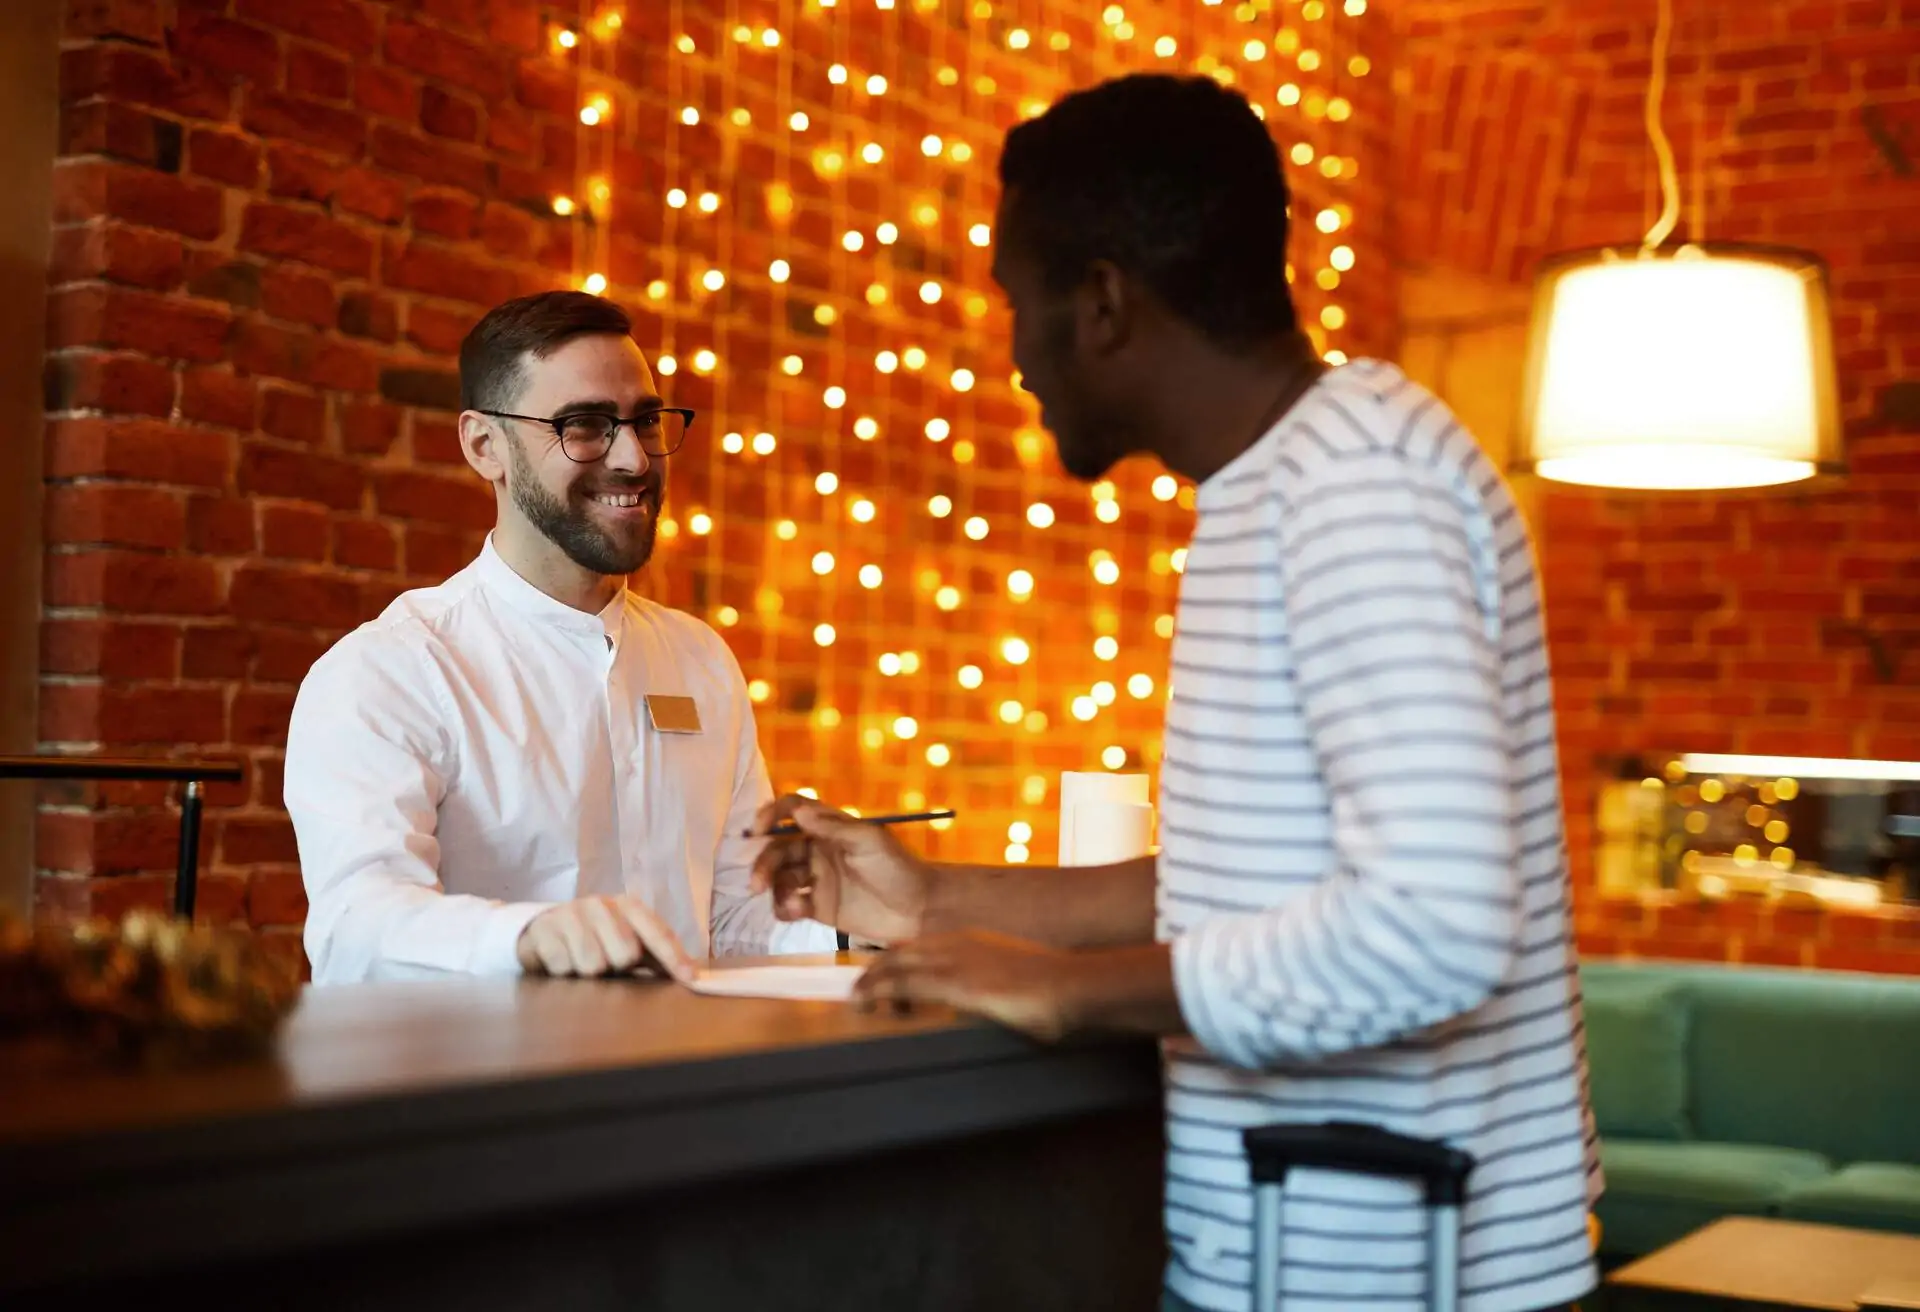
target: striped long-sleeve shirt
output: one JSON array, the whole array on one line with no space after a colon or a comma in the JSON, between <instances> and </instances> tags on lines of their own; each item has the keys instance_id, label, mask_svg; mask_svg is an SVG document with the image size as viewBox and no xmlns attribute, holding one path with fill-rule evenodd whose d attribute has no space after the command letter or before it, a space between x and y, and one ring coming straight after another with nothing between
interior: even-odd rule
<instances>
[{"instance_id":1,"label":"striped long-sleeve shirt","mask_svg":"<svg viewBox=\"0 0 1920 1312\"><path fill-rule=\"evenodd\" d=\"M1569 1302L1595 1283L1585 1217L1601 1185L1588 1106L1548 664L1530 540L1500 475L1442 404L1390 365L1360 360L1328 374L1266 435L1203 485L1180 598L1160 793L1159 936L1172 941L1179 1004L1194 1038L1167 1044L1169 1290L1201 1308L1239 1311L1250 1307L1251 1197L1239 1130L1262 1123L1358 1120L1452 1142L1476 1155L1461 1244L1464 1312L1504 1312ZM1425 1219L1412 1185L1301 1171L1289 1177L1282 1285L1288 1310L1424 1308Z\"/></svg>"}]
</instances>

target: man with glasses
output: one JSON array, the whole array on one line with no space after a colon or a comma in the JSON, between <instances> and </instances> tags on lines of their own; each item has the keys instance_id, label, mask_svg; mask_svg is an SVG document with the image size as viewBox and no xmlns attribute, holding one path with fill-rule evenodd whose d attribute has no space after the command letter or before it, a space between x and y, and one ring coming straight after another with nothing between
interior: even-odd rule
<instances>
[{"instance_id":1,"label":"man with glasses","mask_svg":"<svg viewBox=\"0 0 1920 1312\"><path fill-rule=\"evenodd\" d=\"M305 939L316 983L424 972L598 974L650 967L686 979L697 956L834 949L834 931L815 922L782 923L748 886L754 846L741 837L770 792L744 679L730 649L703 622L640 597L624 581L651 557L669 459L682 444L695 412L664 403L625 315L614 303L580 292L552 292L512 300L487 313L462 343L460 441L468 462L494 489L498 519L477 559L440 586L408 592L321 657L303 683L291 720L284 779L310 904Z\"/></svg>"}]
</instances>

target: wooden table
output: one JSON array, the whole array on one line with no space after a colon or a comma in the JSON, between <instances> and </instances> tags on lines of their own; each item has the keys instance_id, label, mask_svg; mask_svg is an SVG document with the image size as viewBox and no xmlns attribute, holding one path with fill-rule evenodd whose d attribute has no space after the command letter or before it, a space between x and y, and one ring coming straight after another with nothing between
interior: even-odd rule
<instances>
[{"instance_id":1,"label":"wooden table","mask_svg":"<svg viewBox=\"0 0 1920 1312\"><path fill-rule=\"evenodd\" d=\"M0 1089L0 1302L9 1308L114 1306L174 1293L206 1308L206 1290L243 1289L280 1308L827 1308L1154 1307L1163 1255L1159 1217L1161 1134L1157 1055L1150 1044L1090 1043L1048 1048L941 1011L869 1016L836 1004L709 998L656 981L450 980L308 989L270 1059L187 1073L91 1073L11 1082Z\"/></svg>"},{"instance_id":2,"label":"wooden table","mask_svg":"<svg viewBox=\"0 0 1920 1312\"><path fill-rule=\"evenodd\" d=\"M1890 1289L1894 1282L1920 1281L1920 1237L1771 1219L1736 1217L1723 1219L1613 1273L1607 1283L1613 1288L1666 1296L1660 1306L1822 1309L1853 1312L1863 1295L1876 1287Z\"/></svg>"}]
</instances>

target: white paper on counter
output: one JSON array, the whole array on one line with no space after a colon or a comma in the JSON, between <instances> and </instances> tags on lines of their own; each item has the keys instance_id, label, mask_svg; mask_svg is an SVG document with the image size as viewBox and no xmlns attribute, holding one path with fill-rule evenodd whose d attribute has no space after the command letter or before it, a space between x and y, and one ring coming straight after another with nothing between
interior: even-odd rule
<instances>
[{"instance_id":1,"label":"white paper on counter","mask_svg":"<svg viewBox=\"0 0 1920 1312\"><path fill-rule=\"evenodd\" d=\"M1112 863L1148 854L1151 845L1153 810L1148 799L1148 777L1144 774L1062 772L1060 788L1061 803L1059 865L1080 866Z\"/></svg>"},{"instance_id":2,"label":"white paper on counter","mask_svg":"<svg viewBox=\"0 0 1920 1312\"><path fill-rule=\"evenodd\" d=\"M801 1000L846 1001L851 997L854 984L867 967L863 965L828 964L824 965L773 965L699 969L688 987L704 995Z\"/></svg>"}]
</instances>

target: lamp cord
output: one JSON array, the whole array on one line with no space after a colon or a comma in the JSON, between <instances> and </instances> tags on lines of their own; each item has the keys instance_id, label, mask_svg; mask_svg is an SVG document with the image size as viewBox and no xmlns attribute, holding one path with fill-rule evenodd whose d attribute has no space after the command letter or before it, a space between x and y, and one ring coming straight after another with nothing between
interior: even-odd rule
<instances>
[{"instance_id":1,"label":"lamp cord","mask_svg":"<svg viewBox=\"0 0 1920 1312\"><path fill-rule=\"evenodd\" d=\"M1662 198L1662 210L1643 240L1643 251L1654 251L1668 238L1677 222L1680 211L1677 171L1672 147L1661 121L1661 109L1667 78L1667 61L1672 38L1673 16L1672 0L1658 0L1656 24L1652 48L1652 67L1649 80L1645 114L1646 126L1657 161Z\"/></svg>"}]
</instances>

